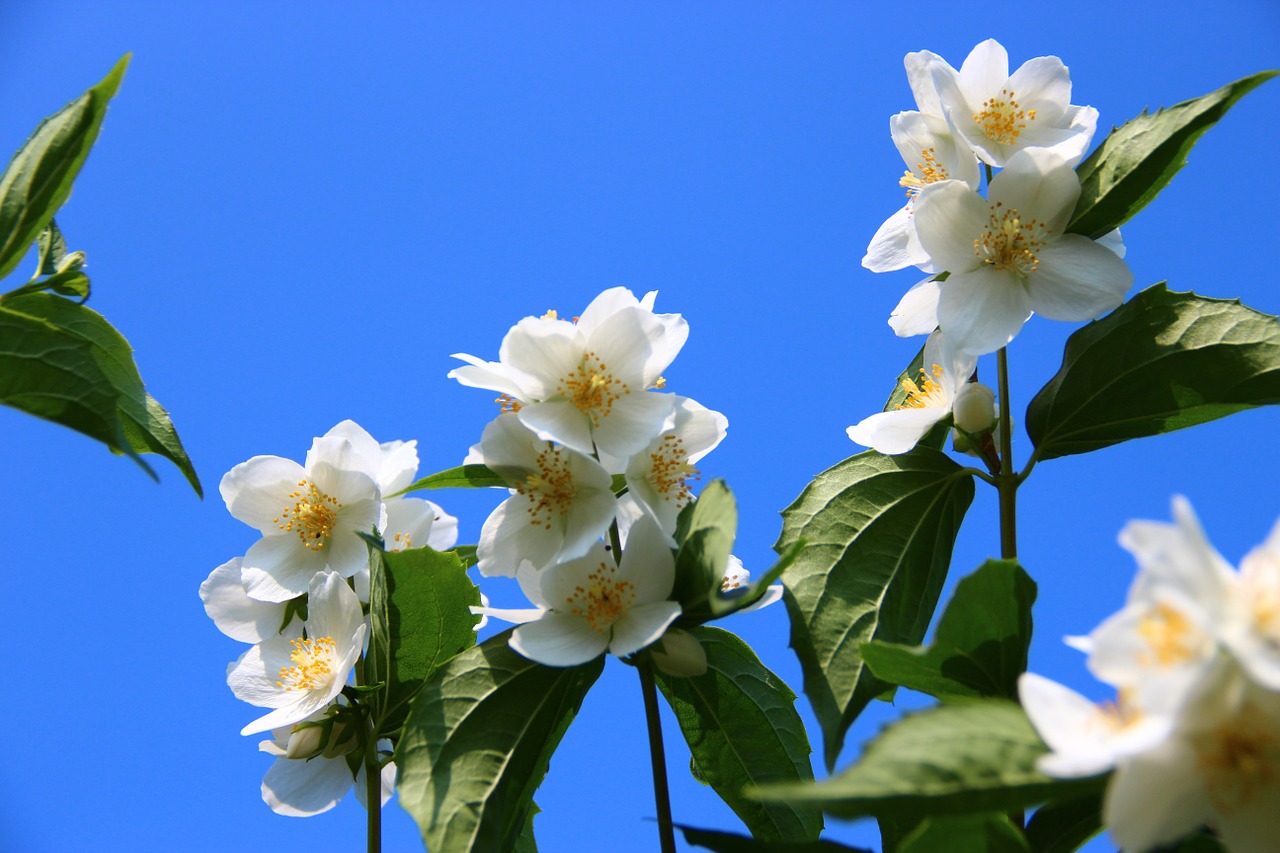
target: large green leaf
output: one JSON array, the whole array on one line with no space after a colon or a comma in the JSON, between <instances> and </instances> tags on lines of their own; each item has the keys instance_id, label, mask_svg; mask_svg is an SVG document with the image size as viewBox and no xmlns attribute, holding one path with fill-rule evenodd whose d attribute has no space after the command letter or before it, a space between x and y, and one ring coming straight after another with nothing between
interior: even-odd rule
<instances>
[{"instance_id":1,"label":"large green leaf","mask_svg":"<svg viewBox=\"0 0 1280 853\"><path fill-rule=\"evenodd\" d=\"M396 752L399 800L417 822L428 850L444 853L505 853L512 850L527 827L533 794L544 776L551 756L603 667L603 657L573 669L544 667L520 656L508 647L509 630L452 658L427 681L414 700Z\"/></svg>"},{"instance_id":2,"label":"large green leaf","mask_svg":"<svg viewBox=\"0 0 1280 853\"><path fill-rule=\"evenodd\" d=\"M1217 122L1244 95L1280 72L1266 71L1238 80L1204 96L1149 114L1145 112L1113 131L1077 169L1083 189L1067 231L1095 239L1125 223L1157 196L1186 162L1188 152L1202 134Z\"/></svg>"},{"instance_id":3,"label":"large green leaf","mask_svg":"<svg viewBox=\"0 0 1280 853\"><path fill-rule=\"evenodd\" d=\"M0 278L10 273L69 196L73 182L97 136L109 102L118 89L130 57L126 54L102 81L40 123L30 137L14 155L0 179Z\"/></svg>"},{"instance_id":4,"label":"large green leaf","mask_svg":"<svg viewBox=\"0 0 1280 853\"><path fill-rule=\"evenodd\" d=\"M878 679L947 700L987 697L1017 698L1017 677L1025 671L1032 630L1032 605L1036 596L1036 584L1015 562L990 560L971 575L961 580L939 621L933 643L923 649L875 641L861 646L861 653L867 665Z\"/></svg>"},{"instance_id":5,"label":"large green leaf","mask_svg":"<svg viewBox=\"0 0 1280 853\"><path fill-rule=\"evenodd\" d=\"M846 817L868 815L915 818L994 811L1008 812L1049 800L1079 796L1101 789L1106 777L1062 781L1037 773L1034 761L1047 750L1017 703L993 699L938 707L905 717L884 730L866 749L858 762L838 775L817 784L769 787L756 792L764 800L818 805L828 813Z\"/></svg>"},{"instance_id":6,"label":"large green leaf","mask_svg":"<svg viewBox=\"0 0 1280 853\"><path fill-rule=\"evenodd\" d=\"M508 487L507 482L500 476L482 464L469 464L449 469L424 477L392 496L394 497L420 490L453 488Z\"/></svg>"},{"instance_id":7,"label":"large green leaf","mask_svg":"<svg viewBox=\"0 0 1280 853\"><path fill-rule=\"evenodd\" d=\"M940 451L919 447L907 454L887 457L871 451L851 457L819 475L783 513L785 526L775 547L780 551L803 539L808 545L783 576L791 625L791 641L804 671L804 688L823 731L825 763L832 768L848 727L865 706L888 687L867 669L859 651L861 644L874 639L915 645L922 641L944 583L957 531L975 492L972 477Z\"/></svg>"},{"instance_id":8,"label":"large green leaf","mask_svg":"<svg viewBox=\"0 0 1280 853\"><path fill-rule=\"evenodd\" d=\"M978 853L1031 853L1026 840L1005 814L994 813L953 816L941 816L926 818L903 840L893 853L936 853L940 851L974 851Z\"/></svg>"},{"instance_id":9,"label":"large green leaf","mask_svg":"<svg viewBox=\"0 0 1280 853\"><path fill-rule=\"evenodd\" d=\"M703 829L677 824L688 844L712 850L718 853L871 853L861 848L852 848L832 841L822 840L807 842L786 842L762 840L730 833Z\"/></svg>"},{"instance_id":10,"label":"large green leaf","mask_svg":"<svg viewBox=\"0 0 1280 853\"><path fill-rule=\"evenodd\" d=\"M1029 404L1025 424L1039 460L1097 450L1126 440L1174 431L1253 407L1280 402L1280 320L1241 305L1237 300L1223 300L1170 291L1161 283L1144 290L1108 316L1076 331L1067 341L1062 368Z\"/></svg>"},{"instance_id":11,"label":"large green leaf","mask_svg":"<svg viewBox=\"0 0 1280 853\"><path fill-rule=\"evenodd\" d=\"M737 520L736 500L724 481L716 480L707 485L697 499L684 507L678 517L675 537L678 547L676 557L675 580L671 598L681 603L683 613L690 619L707 619L712 615L711 598L720 588L736 536Z\"/></svg>"},{"instance_id":12,"label":"large green leaf","mask_svg":"<svg viewBox=\"0 0 1280 853\"><path fill-rule=\"evenodd\" d=\"M748 786L775 782L812 780L811 749L790 688L762 664L748 645L734 634L712 627L699 627L691 630L707 655L707 672L695 677L674 677L655 670L657 683L675 713L703 779L728 804L757 839L802 842L816 840L824 824L820 810L781 803L767 804L743 794Z\"/></svg>"},{"instance_id":13,"label":"large green leaf","mask_svg":"<svg viewBox=\"0 0 1280 853\"><path fill-rule=\"evenodd\" d=\"M154 473L136 454L157 453L173 461L198 493L202 493L198 477L165 409L146 392L127 341L102 316L80 304L46 293L33 293L0 301L0 402L69 427L105 443L112 451L131 455L154 477Z\"/></svg>"},{"instance_id":14,"label":"large green leaf","mask_svg":"<svg viewBox=\"0 0 1280 853\"><path fill-rule=\"evenodd\" d=\"M457 654L475 645L475 625L478 619L470 613L469 606L480 604L479 590L466 574L466 567L456 554L423 547L381 554L381 582L371 584L371 615L376 642L371 657L379 661L377 678L387 684L380 728L382 735L396 730L408 712L408 703L434 671Z\"/></svg>"},{"instance_id":15,"label":"large green leaf","mask_svg":"<svg viewBox=\"0 0 1280 853\"><path fill-rule=\"evenodd\" d=\"M1035 812L1026 826L1026 837L1033 853L1072 853L1101 831L1102 794L1094 793L1087 796L1047 803Z\"/></svg>"}]
</instances>

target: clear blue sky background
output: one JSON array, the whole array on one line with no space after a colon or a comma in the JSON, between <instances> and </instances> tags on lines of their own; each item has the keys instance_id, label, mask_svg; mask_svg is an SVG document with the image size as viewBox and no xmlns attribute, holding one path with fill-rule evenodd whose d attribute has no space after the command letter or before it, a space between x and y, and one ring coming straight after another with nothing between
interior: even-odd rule
<instances>
[{"instance_id":1,"label":"clear blue sky background","mask_svg":"<svg viewBox=\"0 0 1280 853\"><path fill-rule=\"evenodd\" d=\"M4 409L0 622L13 650L0 718L6 763L0 778L0 849L8 851L362 849L363 814L353 800L309 821L275 816L258 798L269 759L237 731L258 713L229 694L223 667L242 650L204 618L196 588L213 566L248 549L254 532L228 516L216 490L224 471L257 453L302 458L313 437L352 417L381 440L418 438L424 473L456 465L496 411L488 395L446 380L453 351L495 358L502 335L520 317L553 308L575 313L605 286L660 290L658 308L688 317L691 340L667 376L672 388L728 415L729 438L701 467L736 489L743 522L736 553L754 570L769 564L782 510L815 474L856 451L843 429L879 408L918 342L894 339L884 321L915 272L875 276L858 265L875 227L900 205L900 162L887 133L889 115L914 107L901 66L904 53L927 47L958 65L977 41L996 36L1014 63L1056 53L1071 67L1076 102L1098 107L1103 130L1151 107L1175 103L1280 62L1280 9L1272 0L1162 3L958 4L762 3L314 4L6 2L0 20L0 149L14 150L38 121L101 77L126 50L135 59L61 222L71 247L88 252L95 307L128 336L151 392L170 409L207 488L201 503L162 460L160 485L83 437ZM1234 561L1263 538L1280 512L1275 445L1280 413L1264 409L1170 436L1040 465L1021 495L1021 556L1041 587L1031 667L1102 697L1061 635L1084 632L1120 606L1134 567L1114 538L1128 518L1168 518L1170 494L1188 494L1220 549ZM1139 287L1158 281L1280 313L1274 258L1280 226L1274 195L1280 83L1249 95L1198 147L1172 187L1123 232ZM553 760L536 827L544 851L656 849L639 689L633 671L612 661ZM1033 320L1011 350L1015 413L1056 370L1069 325ZM686 772L687 751L667 717L676 821L733 830L737 819ZM727 622L797 691L801 685L782 606ZM981 484L953 565L952 583L998 550L994 492ZM496 495L437 493L473 542ZM387 850L415 850L417 828L394 803L386 812ZM842 764L899 709L878 705L855 724ZM830 837L873 845L870 824L835 824Z\"/></svg>"}]
</instances>

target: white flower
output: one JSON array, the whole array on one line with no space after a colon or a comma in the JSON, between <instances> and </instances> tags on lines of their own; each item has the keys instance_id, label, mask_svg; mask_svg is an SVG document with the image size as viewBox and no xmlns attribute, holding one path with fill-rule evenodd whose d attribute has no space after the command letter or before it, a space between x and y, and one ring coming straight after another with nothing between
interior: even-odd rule
<instances>
[{"instance_id":1,"label":"white flower","mask_svg":"<svg viewBox=\"0 0 1280 853\"><path fill-rule=\"evenodd\" d=\"M228 668L227 680L234 694L243 701L273 710L246 726L241 733L247 735L300 722L326 707L341 691L362 649L366 629L359 601L345 581L336 572L320 572L313 577L308 590L308 617L303 628L296 619L283 634L267 638L247 651Z\"/></svg>"},{"instance_id":2,"label":"white flower","mask_svg":"<svg viewBox=\"0 0 1280 853\"><path fill-rule=\"evenodd\" d=\"M509 645L524 657L548 666L574 666L591 660L607 651L624 658L654 643L682 612L679 603L668 600L674 581L674 557L654 519L644 517L634 524L619 566L602 543L595 543L585 556L544 570L539 574L540 596L548 606L538 617L515 628Z\"/></svg>"},{"instance_id":3,"label":"white flower","mask_svg":"<svg viewBox=\"0 0 1280 853\"><path fill-rule=\"evenodd\" d=\"M689 398L677 397L676 409L668 420L662 433L629 460L624 471L629 492L658 522L668 537L675 533L677 515L691 497L690 482L698 478L699 470L693 466L722 441L726 433L728 421L721 413L706 409Z\"/></svg>"},{"instance_id":4,"label":"white flower","mask_svg":"<svg viewBox=\"0 0 1280 853\"><path fill-rule=\"evenodd\" d=\"M1252 678L1271 690L1280 692L1280 521L1265 542L1246 556L1241 564L1238 580L1230 591L1232 610L1238 618L1229 623L1223 639L1233 650Z\"/></svg>"},{"instance_id":5,"label":"white flower","mask_svg":"<svg viewBox=\"0 0 1280 853\"><path fill-rule=\"evenodd\" d=\"M247 595L257 600L276 602L288 600L305 592L313 575L327 569L349 578L368 565L367 545L356 533L372 531L382 520L381 495L373 476L364 469L363 458L348 439L338 436L317 437L303 465L276 456L257 456L233 468L221 481L220 492L231 514L264 534L243 557L242 578Z\"/></svg>"},{"instance_id":6,"label":"white flower","mask_svg":"<svg viewBox=\"0 0 1280 853\"><path fill-rule=\"evenodd\" d=\"M931 334L937 327L937 307L943 283L938 281L935 276L931 275L911 287L892 312L888 323L898 337L908 337Z\"/></svg>"},{"instance_id":7,"label":"white flower","mask_svg":"<svg viewBox=\"0 0 1280 853\"><path fill-rule=\"evenodd\" d=\"M479 571L485 576L513 576L523 559L540 569L550 563L582 556L607 528L614 517L616 501L612 492L612 478L595 459L541 439L524 427L514 414L506 414L491 422L482 434L481 447L485 464L511 484L513 494L490 515L483 526L477 552Z\"/></svg>"},{"instance_id":8,"label":"white flower","mask_svg":"<svg viewBox=\"0 0 1280 853\"><path fill-rule=\"evenodd\" d=\"M1038 57L1026 62L1010 76L1006 51L997 41L990 39L976 46L958 71L935 56L929 64L940 108L955 133L964 139L987 165L1003 167L1016 152L1031 148L1049 149L1074 166L1085 155L1095 130L1098 116L1096 108L1071 105L1071 82L1067 67L1055 56Z\"/></svg>"},{"instance_id":9,"label":"white flower","mask_svg":"<svg viewBox=\"0 0 1280 853\"><path fill-rule=\"evenodd\" d=\"M388 496L403 489L412 483L419 464L415 440L378 443L369 433L353 421L345 420L328 431L325 437L335 437L344 439L350 443L354 452L362 458L360 469L374 477L382 495Z\"/></svg>"},{"instance_id":10,"label":"white flower","mask_svg":"<svg viewBox=\"0 0 1280 853\"><path fill-rule=\"evenodd\" d=\"M295 725L272 730L274 739L260 742L259 750L277 758L264 775L261 788L263 800L278 814L299 817L313 816L330 810L350 791L354 782L358 800L367 807L365 765L361 762L357 775L353 777L346 755L358 747L358 739L353 734L343 738L341 744L323 743L325 729L319 725L301 728ZM396 773L395 763L388 760L381 770L381 804L385 805L394 792ZM377 744L379 752L389 757L393 748L390 740L382 739Z\"/></svg>"},{"instance_id":11,"label":"white flower","mask_svg":"<svg viewBox=\"0 0 1280 853\"><path fill-rule=\"evenodd\" d=\"M485 362L467 354L454 355L468 364L448 374L467 386L494 389L505 396L504 409L515 412L523 424L543 439L556 441L588 456L598 450L616 456L628 457L643 448L660 430L674 403L671 395L650 393L687 339L688 326L679 315L657 315L647 306L621 287L603 292L583 313L576 324L550 314L522 319L504 338L497 362Z\"/></svg>"},{"instance_id":12,"label":"white flower","mask_svg":"<svg viewBox=\"0 0 1280 853\"><path fill-rule=\"evenodd\" d=\"M908 393L907 399L895 409L871 415L847 429L849 439L888 455L908 452L936 424L951 414L954 401L974 370L977 359L946 346L941 332L935 332L925 344L920 380L904 379L902 386Z\"/></svg>"},{"instance_id":13,"label":"white flower","mask_svg":"<svg viewBox=\"0 0 1280 853\"><path fill-rule=\"evenodd\" d=\"M282 628L286 606L285 602L264 602L250 598L245 591L242 579L242 559L237 557L215 568L200 587L199 593L207 614L222 633L240 642L254 644L279 633Z\"/></svg>"},{"instance_id":14,"label":"white flower","mask_svg":"<svg viewBox=\"0 0 1280 853\"><path fill-rule=\"evenodd\" d=\"M997 350L1014 338L1033 311L1057 320L1077 321L1095 318L1120 304L1134 277L1129 268L1113 251L1081 235L1065 233L1081 189L1077 175L1061 157L1047 150L1032 149L1016 153L990 185L989 201L959 182L944 182L924 187L916 201L916 230L935 267L951 273L941 287L937 312L939 324L955 347L976 355Z\"/></svg>"},{"instance_id":15,"label":"white flower","mask_svg":"<svg viewBox=\"0 0 1280 853\"><path fill-rule=\"evenodd\" d=\"M721 582L720 591L722 595L731 596L736 594L746 595L751 586L751 578L750 573L744 566L740 559L731 554L723 577ZM774 584L767 587L763 595L753 603L734 612L745 613L755 611L775 603L781 599L783 594L783 586L779 584Z\"/></svg>"}]
</instances>

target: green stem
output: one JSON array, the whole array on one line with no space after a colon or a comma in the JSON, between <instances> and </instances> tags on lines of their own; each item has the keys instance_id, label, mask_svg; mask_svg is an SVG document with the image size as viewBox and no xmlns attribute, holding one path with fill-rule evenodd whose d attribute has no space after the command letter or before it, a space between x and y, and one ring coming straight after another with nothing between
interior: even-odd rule
<instances>
[{"instance_id":1,"label":"green stem","mask_svg":"<svg viewBox=\"0 0 1280 853\"><path fill-rule=\"evenodd\" d=\"M652 770L662 853L675 853L676 849L671 811L669 790L656 687L650 656L646 652L638 656L636 663L640 678L644 700L649 739Z\"/></svg>"},{"instance_id":2,"label":"green stem","mask_svg":"<svg viewBox=\"0 0 1280 853\"><path fill-rule=\"evenodd\" d=\"M382 801L381 770L377 748L376 738L371 719L366 726L364 759L366 776L366 800L368 816L367 823L367 853L381 853L381 815Z\"/></svg>"},{"instance_id":3,"label":"green stem","mask_svg":"<svg viewBox=\"0 0 1280 853\"><path fill-rule=\"evenodd\" d=\"M997 352L998 389L1000 412L1000 470L996 477L999 499L1001 551L1002 559L1017 560L1016 507L1016 494L1020 481L1014 470L1012 454L1012 432L1010 412L1007 348L1002 348Z\"/></svg>"}]
</instances>

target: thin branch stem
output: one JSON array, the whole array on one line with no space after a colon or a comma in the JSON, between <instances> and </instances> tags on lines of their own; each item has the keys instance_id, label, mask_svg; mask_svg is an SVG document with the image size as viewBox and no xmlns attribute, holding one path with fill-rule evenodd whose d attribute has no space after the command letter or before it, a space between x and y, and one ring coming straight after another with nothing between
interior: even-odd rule
<instances>
[{"instance_id":1,"label":"thin branch stem","mask_svg":"<svg viewBox=\"0 0 1280 853\"><path fill-rule=\"evenodd\" d=\"M996 478L987 472L971 466L966 466L961 469L961 472L973 475L983 480L993 486L997 486Z\"/></svg>"},{"instance_id":2,"label":"thin branch stem","mask_svg":"<svg viewBox=\"0 0 1280 853\"><path fill-rule=\"evenodd\" d=\"M662 853L675 853L676 849L664 750L656 687L650 655L646 652L639 655L636 663L640 678L644 699L656 804Z\"/></svg>"},{"instance_id":3,"label":"thin branch stem","mask_svg":"<svg viewBox=\"0 0 1280 853\"><path fill-rule=\"evenodd\" d=\"M1002 559L1017 560L1016 507L1016 493L1020 480L1013 467L1007 348L1001 348L997 354L998 386L1000 417L1000 470L996 477L996 483L999 494L1000 534Z\"/></svg>"}]
</instances>

